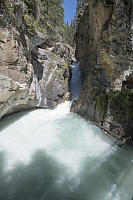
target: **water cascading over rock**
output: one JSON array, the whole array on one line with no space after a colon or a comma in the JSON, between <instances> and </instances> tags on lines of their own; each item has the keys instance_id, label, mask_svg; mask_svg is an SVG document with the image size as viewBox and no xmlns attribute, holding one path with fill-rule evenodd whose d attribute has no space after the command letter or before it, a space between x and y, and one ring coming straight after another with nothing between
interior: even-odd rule
<instances>
[{"instance_id":1,"label":"water cascading over rock","mask_svg":"<svg viewBox=\"0 0 133 200\"><path fill-rule=\"evenodd\" d=\"M1 120L0 133L0 200L10 199L11 200L27 200L31 199L38 200L51 200L55 199L62 200L67 200L71 199L80 200L97 200L128 200L132 198L133 162L133 152L129 147L121 148L113 144L111 140L104 135L100 129L91 123L69 111L71 105L71 101L66 101L53 110L45 109L37 109L33 111L22 112ZM71 92L75 100L79 92L81 79L80 76L79 66L75 63L72 67Z\"/></svg>"}]
</instances>

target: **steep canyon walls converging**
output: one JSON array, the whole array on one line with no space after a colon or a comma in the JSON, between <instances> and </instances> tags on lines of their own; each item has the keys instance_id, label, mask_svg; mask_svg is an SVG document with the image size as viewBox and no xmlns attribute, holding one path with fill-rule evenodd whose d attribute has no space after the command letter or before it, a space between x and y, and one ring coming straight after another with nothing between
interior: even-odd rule
<instances>
[{"instance_id":1,"label":"steep canyon walls converging","mask_svg":"<svg viewBox=\"0 0 133 200\"><path fill-rule=\"evenodd\" d=\"M79 19L75 38L76 46L76 57L80 64L83 86L79 99L73 103L71 110L85 117L101 126L110 133L120 138L124 138L128 143L132 143L133 117L133 58L133 4L132 0L89 0L86 4L85 10L80 13L78 17ZM0 111L1 109L0 118L7 115L15 112L39 107L48 108L55 108L59 103L70 99L70 84L71 74L69 66L75 50L67 44L63 42L63 36L61 31L61 27L54 28L48 23L41 24L43 20L40 15L44 17L41 8L42 4L36 4L36 1L34 0L32 4L27 4L27 0L10 0L6 0L4 4L0 2ZM47 35L44 28L47 27Z\"/></svg>"},{"instance_id":2,"label":"steep canyon walls converging","mask_svg":"<svg viewBox=\"0 0 133 200\"><path fill-rule=\"evenodd\" d=\"M82 9L78 16L77 31L75 37L77 63L74 57L75 50L64 39L65 31L70 31L64 23L64 12L61 0L6 0L4 1L0 0L0 119L0 143L0 200L131 200L133 197L133 154L132 147L125 145L121 148L112 140L104 134L101 129L89 121L92 121L112 135L122 139L123 143L133 144L133 59L132 55L133 45L133 0L83 0L85 9ZM35 109L31 111L25 111L32 108L46 108L44 109ZM66 37L70 42L71 38L69 33ZM70 44L74 46L74 40ZM90 120L85 120L82 116ZM24 111L24 112L15 113L19 111ZM14 115L7 116L14 113Z\"/></svg>"}]
</instances>

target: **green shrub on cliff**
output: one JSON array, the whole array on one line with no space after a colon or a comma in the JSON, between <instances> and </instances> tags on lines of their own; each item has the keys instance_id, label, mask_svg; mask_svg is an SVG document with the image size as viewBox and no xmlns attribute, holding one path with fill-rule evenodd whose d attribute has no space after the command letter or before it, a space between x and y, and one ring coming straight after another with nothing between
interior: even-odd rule
<instances>
[{"instance_id":1,"label":"green shrub on cliff","mask_svg":"<svg viewBox=\"0 0 133 200\"><path fill-rule=\"evenodd\" d=\"M19 0L18 2L14 0L6 0L4 1L0 0L0 7L4 10L6 10L8 15L13 19L14 17L14 12L15 6L19 3L24 8L24 12L23 16L24 22L27 28L26 30L27 30L30 35L32 35L36 34L36 30L41 32L45 35L49 35L49 36L53 41L58 42L58 41L67 43L73 45L73 43L75 32L74 22L72 22L70 26L66 25L64 21L64 9L62 5L63 1L65 0Z\"/></svg>"},{"instance_id":2,"label":"green shrub on cliff","mask_svg":"<svg viewBox=\"0 0 133 200\"><path fill-rule=\"evenodd\" d=\"M25 11L24 18L27 26L30 33L34 33L37 29L38 30L46 34L46 32L50 32L52 36L50 37L56 38L57 41L59 39L58 35L59 35L63 36L64 28L64 9L62 6L63 0L22 0L25 6Z\"/></svg>"}]
</instances>

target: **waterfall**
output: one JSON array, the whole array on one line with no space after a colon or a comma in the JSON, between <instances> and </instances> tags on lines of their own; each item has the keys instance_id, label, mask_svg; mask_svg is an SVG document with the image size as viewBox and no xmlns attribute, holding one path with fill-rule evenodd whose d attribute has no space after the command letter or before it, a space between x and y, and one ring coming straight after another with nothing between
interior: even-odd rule
<instances>
[{"instance_id":1,"label":"waterfall","mask_svg":"<svg viewBox=\"0 0 133 200\"><path fill-rule=\"evenodd\" d=\"M73 64L71 66L72 73L71 84L71 88L72 100L76 100L78 97L82 86L81 75L80 70L80 66L78 62L73 62Z\"/></svg>"},{"instance_id":2,"label":"waterfall","mask_svg":"<svg viewBox=\"0 0 133 200\"><path fill-rule=\"evenodd\" d=\"M91 123L73 113L69 112L71 102L66 102L59 105L55 110L41 109L20 113L5 119L0 124L0 200L73 200L131 200L133 195L132 189L133 183L133 151L126 147L124 148L113 147L111 141L105 137L100 129ZM71 66L72 72L71 87L71 91L73 99L77 99L81 88L81 81L79 63L75 63Z\"/></svg>"}]
</instances>

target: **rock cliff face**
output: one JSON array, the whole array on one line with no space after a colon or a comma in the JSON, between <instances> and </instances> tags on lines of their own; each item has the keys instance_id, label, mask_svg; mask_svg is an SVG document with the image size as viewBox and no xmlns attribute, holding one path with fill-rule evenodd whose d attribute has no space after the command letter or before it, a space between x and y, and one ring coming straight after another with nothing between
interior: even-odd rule
<instances>
[{"instance_id":1,"label":"rock cliff face","mask_svg":"<svg viewBox=\"0 0 133 200\"><path fill-rule=\"evenodd\" d=\"M76 52L76 56L80 63L83 83L83 87L78 100L73 103L71 110L83 116L84 116L102 126L109 132L118 137L131 137L125 141L131 143L133 140L133 87L133 38L133 4L132 0L94 0L88 0L88 3L83 14L80 19L76 36L76 41L77 47Z\"/></svg>"},{"instance_id":2,"label":"rock cliff face","mask_svg":"<svg viewBox=\"0 0 133 200\"><path fill-rule=\"evenodd\" d=\"M67 44L65 44L51 40L50 36L46 36L37 29L35 34L30 34L27 30L26 22L24 18L25 10L25 5L20 1L16 1L14 0L11 6L7 6L8 1L2 2L0 0L0 112L0 118L11 113L27 109L38 107L54 108L57 104L64 100L69 99L69 81L70 77L69 70L69 66L71 58L73 51Z\"/></svg>"}]
</instances>

